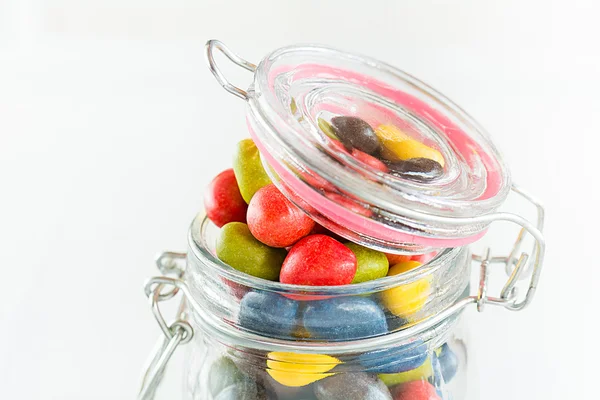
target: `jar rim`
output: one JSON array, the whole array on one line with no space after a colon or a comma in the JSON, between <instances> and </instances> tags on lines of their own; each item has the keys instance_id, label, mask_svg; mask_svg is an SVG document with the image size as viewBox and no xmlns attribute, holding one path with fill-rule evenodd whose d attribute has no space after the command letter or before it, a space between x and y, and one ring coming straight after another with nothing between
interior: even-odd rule
<instances>
[{"instance_id":1,"label":"jar rim","mask_svg":"<svg viewBox=\"0 0 600 400\"><path fill-rule=\"evenodd\" d=\"M199 213L192 222L188 231L188 244L192 254L214 273L233 282L265 291L290 294L297 293L333 296L354 295L358 293L367 293L385 290L401 285L408 284L423 278L435 272L452 261L463 251L464 247L459 247L443 249L430 260L422 265L409 271L397 275L385 277L375 280L352 284L337 286L319 286L299 285L276 282L249 275L237 270L220 260L216 255L209 251L211 245L205 241L205 232L212 223L205 214Z\"/></svg>"},{"instance_id":2,"label":"jar rim","mask_svg":"<svg viewBox=\"0 0 600 400\"><path fill-rule=\"evenodd\" d=\"M321 287L293 285L270 281L248 275L231 267L220 260L209 250L213 247L206 241L210 229L217 229L206 216L198 214L191 224L188 237L189 241L188 264L184 279L186 283L184 290L198 325L212 337L216 337L225 342L268 351L293 351L309 353L325 352L335 354L374 350L383 347L391 347L416 340L437 337L451 327L460 315L464 306L475 301L472 297L464 297L464 286L457 286L449 304L444 303L441 310L404 327L376 336L359 338L352 340L328 342L316 341L302 341L285 338L266 336L254 331L242 329L232 320L221 313L204 303L205 279L224 282L227 287L228 281L248 287L256 291L274 292L284 296L287 294L316 296L331 297L354 296L377 292L407 284L435 273L446 274L444 267L459 268L468 248L458 248L446 249L432 260L413 270L394 276L367 282L334 287L330 286ZM216 304L223 298L213 297L216 309L220 310L223 304ZM199 281L197 276L205 276Z\"/></svg>"}]
</instances>

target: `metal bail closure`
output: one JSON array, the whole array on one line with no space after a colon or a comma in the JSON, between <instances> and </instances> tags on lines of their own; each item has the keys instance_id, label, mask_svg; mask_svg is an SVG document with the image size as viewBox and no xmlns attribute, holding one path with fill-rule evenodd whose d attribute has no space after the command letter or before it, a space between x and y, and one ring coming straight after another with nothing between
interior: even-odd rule
<instances>
[{"instance_id":1,"label":"metal bail closure","mask_svg":"<svg viewBox=\"0 0 600 400\"><path fill-rule=\"evenodd\" d=\"M251 72L255 72L257 66L240 57L227 48L223 43L217 40L209 40L205 46L205 56L210 70L220 84L225 90L234 95L245 100L249 99L248 93L244 90L230 83L218 67L214 59L214 49L221 51L231 62Z\"/></svg>"},{"instance_id":2,"label":"metal bail closure","mask_svg":"<svg viewBox=\"0 0 600 400\"><path fill-rule=\"evenodd\" d=\"M394 341L401 336L408 336L432 327L447 318L460 312L470 304L475 304L480 313L486 304L500 306L513 311L521 310L531 303L540 277L545 250L545 243L542 233L544 218L544 210L540 203L535 200L521 189L513 185L512 190L537 208L537 220L535 225L515 214L499 213L488 216L492 221L509 221L522 226L510 254L505 257L492 257L490 248L486 249L484 256L473 255L473 260L481 263L478 293L458 300L430 318L395 334ZM164 276L154 277L148 280L145 286L145 294L150 300L151 308L160 327L163 332L145 368L141 386L137 400L152 400L162 379L166 365L177 347L190 341L194 332L188 321L187 308L198 310L203 309L192 297L186 284L182 279L184 271L181 266L186 257L185 253L166 252L157 258L157 265L164 274L173 273L178 277L174 278ZM489 269L492 264L504 264L509 276L501 291L500 297L488 296L488 283ZM157 303L173 298L180 291L184 294L176 320L170 326L165 322ZM517 281L531 275L525 298L517 300ZM517 259L517 255L527 233L536 240L530 253L522 253ZM171 290L165 293L161 292L165 286L172 286ZM529 254L533 254L533 262L529 262Z\"/></svg>"},{"instance_id":3,"label":"metal bail closure","mask_svg":"<svg viewBox=\"0 0 600 400\"><path fill-rule=\"evenodd\" d=\"M169 300L177 294L184 283L181 279L185 270L180 266L186 257L185 253L164 252L156 260L157 267L164 274L176 273L177 279L164 276L149 279L145 286L145 294L149 298L152 311L163 333L160 337L146 365L143 370L144 372L137 398L139 400L149 400L154 398L157 387L159 386L164 374L166 365L179 345L188 343L192 338L194 333L192 327L187 320L187 291L183 290L184 295L177 313L177 318L171 325L167 324L159 308L159 302ZM172 286L171 290L163 293L164 286Z\"/></svg>"},{"instance_id":4,"label":"metal bail closure","mask_svg":"<svg viewBox=\"0 0 600 400\"><path fill-rule=\"evenodd\" d=\"M510 213L496 213L489 216L493 221L510 221L522 227L509 255L504 257L492 257L488 248L484 256L473 255L473 260L481 262L479 292L475 299L478 311L482 311L485 304L501 305L512 311L518 311L524 309L533 299L538 284L542 269L545 252L545 240L542 233L544 222L544 208L540 203L522 189L514 185L511 190L536 207L537 217L535 225L521 217ZM492 264L504 264L506 272L509 276L502 289L499 298L489 297L487 291L488 268ZM525 279L530 276L529 285L524 297L520 300L517 299L517 290L516 285L519 280ZM531 235L534 240L533 249L528 253L523 252L517 259L518 253L527 234ZM533 259L530 263L530 255L533 255Z\"/></svg>"}]
</instances>

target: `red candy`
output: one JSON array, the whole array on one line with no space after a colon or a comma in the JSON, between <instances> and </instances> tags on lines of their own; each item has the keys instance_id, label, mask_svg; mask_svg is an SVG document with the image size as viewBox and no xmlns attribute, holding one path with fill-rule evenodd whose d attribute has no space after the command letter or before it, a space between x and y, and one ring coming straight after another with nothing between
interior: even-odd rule
<instances>
[{"instance_id":1,"label":"red candy","mask_svg":"<svg viewBox=\"0 0 600 400\"><path fill-rule=\"evenodd\" d=\"M301 176L304 181L313 188L327 190L336 190L335 186L323 178L319 176L314 173L304 172Z\"/></svg>"},{"instance_id":2,"label":"red candy","mask_svg":"<svg viewBox=\"0 0 600 400\"><path fill-rule=\"evenodd\" d=\"M352 156L363 163L376 170L384 172L388 172L388 168L383 162L376 158L368 154L356 149L352 149Z\"/></svg>"},{"instance_id":3,"label":"red candy","mask_svg":"<svg viewBox=\"0 0 600 400\"><path fill-rule=\"evenodd\" d=\"M425 380L420 380L416 381L408 382L395 387L391 391L394 400L441 400L441 399L436 392L435 387Z\"/></svg>"},{"instance_id":4,"label":"red candy","mask_svg":"<svg viewBox=\"0 0 600 400\"><path fill-rule=\"evenodd\" d=\"M333 140L331 141L335 148L336 147L339 151L346 152L347 154L348 150L340 141L336 140Z\"/></svg>"},{"instance_id":5,"label":"red candy","mask_svg":"<svg viewBox=\"0 0 600 400\"><path fill-rule=\"evenodd\" d=\"M250 202L247 213L248 228L254 237L268 246L282 248L290 246L311 232L314 227L315 223L311 218L300 209L290 202L272 183L258 190Z\"/></svg>"},{"instance_id":6,"label":"red candy","mask_svg":"<svg viewBox=\"0 0 600 400\"><path fill-rule=\"evenodd\" d=\"M416 255L412 256L411 260L421 262L419 263L424 264L434 258L437 253L438 252L433 252L424 254L418 255Z\"/></svg>"},{"instance_id":7,"label":"red candy","mask_svg":"<svg viewBox=\"0 0 600 400\"><path fill-rule=\"evenodd\" d=\"M214 224L220 227L230 222L246 222L246 217L247 205L241 195L234 173L233 169L229 169L222 172L213 179L206 190L204 197L204 205L207 216Z\"/></svg>"},{"instance_id":8,"label":"red candy","mask_svg":"<svg viewBox=\"0 0 600 400\"><path fill-rule=\"evenodd\" d=\"M387 254L387 253L385 254L388 260L390 266L396 265L396 264L412 260L413 259L411 255L410 255Z\"/></svg>"},{"instance_id":9,"label":"red candy","mask_svg":"<svg viewBox=\"0 0 600 400\"><path fill-rule=\"evenodd\" d=\"M332 286L350 284L355 276L357 267L357 261L353 252L338 241L326 235L316 234L304 238L294 245L283 262L280 274L280 282L290 284L317 286Z\"/></svg>"},{"instance_id":10,"label":"red candy","mask_svg":"<svg viewBox=\"0 0 600 400\"><path fill-rule=\"evenodd\" d=\"M315 227L313 229L310 234L321 234L329 236L336 240L340 241L341 242L347 240L323 226L318 223L315 223Z\"/></svg>"},{"instance_id":11,"label":"red candy","mask_svg":"<svg viewBox=\"0 0 600 400\"><path fill-rule=\"evenodd\" d=\"M229 288L229 292L239 300L241 300L245 295L246 294L252 290L248 287L240 283L235 282L223 277L222 279L221 277L222 282Z\"/></svg>"},{"instance_id":12,"label":"red candy","mask_svg":"<svg viewBox=\"0 0 600 400\"><path fill-rule=\"evenodd\" d=\"M342 195L337 193L327 192L325 196L337 204L344 207L349 210L357 214L362 215L368 217L372 216L372 211L363 207L355 202Z\"/></svg>"}]
</instances>

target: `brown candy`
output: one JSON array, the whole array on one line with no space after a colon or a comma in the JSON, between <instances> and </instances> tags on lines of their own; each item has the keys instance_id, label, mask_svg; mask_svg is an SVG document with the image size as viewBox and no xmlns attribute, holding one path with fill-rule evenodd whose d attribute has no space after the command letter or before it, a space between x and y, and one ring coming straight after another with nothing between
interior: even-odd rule
<instances>
[{"instance_id":1,"label":"brown candy","mask_svg":"<svg viewBox=\"0 0 600 400\"><path fill-rule=\"evenodd\" d=\"M443 175L443 167L438 162L428 158L414 158L406 160L402 160L394 162L386 162L391 174L406 179L408 179L419 182L428 182L438 178Z\"/></svg>"},{"instance_id":2,"label":"brown candy","mask_svg":"<svg viewBox=\"0 0 600 400\"><path fill-rule=\"evenodd\" d=\"M348 150L357 149L371 155L376 155L381 151L382 147L379 139L370 125L366 122L358 117L344 116L340 116L332 118L331 123L335 131L336 135Z\"/></svg>"}]
</instances>

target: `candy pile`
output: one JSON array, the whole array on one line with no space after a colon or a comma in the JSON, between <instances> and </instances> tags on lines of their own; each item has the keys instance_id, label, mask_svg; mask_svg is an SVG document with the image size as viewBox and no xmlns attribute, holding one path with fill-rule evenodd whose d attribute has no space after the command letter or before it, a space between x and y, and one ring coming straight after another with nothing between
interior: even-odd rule
<instances>
[{"instance_id":1,"label":"candy pile","mask_svg":"<svg viewBox=\"0 0 600 400\"><path fill-rule=\"evenodd\" d=\"M324 286L334 286L360 283L402 273L417 267L433 255L420 255L414 256L385 254L342 239L315 222L304 212L285 197L270 180L262 166L258 150L250 138L239 142L234 163L234 169L222 172L210 184L205 196L205 208L208 216L214 224L221 228L216 245L216 252L219 259L237 270L259 278L295 285ZM405 318L420 310L426 302L430 287L429 280L424 279L390 289L382 294L381 301L390 313ZM335 301L311 304L304 313L304 326L314 338L323 334L311 331L310 314L319 320L339 308L345 310L352 308L355 317L360 308L371 307L378 310L384 324L386 318L379 305L367 298L341 298L344 304L336 305ZM370 324L371 336L387 332L387 328L377 329L378 324ZM351 119L348 126L365 130L364 126ZM290 294L287 298L297 300L319 300L319 298L304 298ZM330 336L352 339L346 331L346 335L335 334ZM251 302L252 297L242 300L242 311L246 302ZM361 148L374 151L364 143L360 143ZM287 303L282 299L275 299L274 304ZM352 303L357 299L362 304ZM374 141L379 139L373 134ZM286 307L279 307L279 312ZM265 333L264 326L260 333Z\"/></svg>"},{"instance_id":2,"label":"candy pile","mask_svg":"<svg viewBox=\"0 0 600 400\"><path fill-rule=\"evenodd\" d=\"M246 355L243 359L237 354L222 356L213 361L209 368L207 383L209 394L216 400L340 400L442 400L440 388L452 380L458 369L458 356L445 344L428 355L420 354L413 349L406 350L405 359L413 361L388 366L388 373L381 373L367 369L362 372L344 372L342 361L330 356L277 352L267 354L265 367L256 364L256 360L249 361Z\"/></svg>"},{"instance_id":3,"label":"candy pile","mask_svg":"<svg viewBox=\"0 0 600 400\"><path fill-rule=\"evenodd\" d=\"M319 118L319 126L330 139L341 142L346 150L360 161L376 169L407 179L423 182L431 181L441 176L445 165L443 156L440 152L410 137L395 126L387 124L380 125L375 131L367 122L359 118L341 116L332 118L331 123Z\"/></svg>"},{"instance_id":4,"label":"candy pile","mask_svg":"<svg viewBox=\"0 0 600 400\"><path fill-rule=\"evenodd\" d=\"M245 139L238 144L235 155L233 169L222 172L211 183L206 192L204 202L207 215L214 224L222 228L217 244L217 257L232 267L253 276L289 284L318 286L341 285L364 282L407 271L418 266L432 255L408 256L389 255L366 248L354 243L345 243L342 239L318 224L283 195L272 182L262 166L258 149L251 139ZM365 121L357 117L337 116L328 121L318 118L318 126L337 146L341 151L346 151L371 168L412 180L429 181L439 177L443 171L444 160L440 152L413 139L392 125L381 125L375 130ZM327 193L330 199L342 201L342 196L333 192ZM400 310L393 306L389 309L397 315L405 314L407 310ZM418 286L426 289L424 284Z\"/></svg>"},{"instance_id":5,"label":"candy pile","mask_svg":"<svg viewBox=\"0 0 600 400\"><path fill-rule=\"evenodd\" d=\"M216 256L233 268L251 276L292 285L325 286L351 285L405 273L418 267L436 254L414 256L387 254L345 240L318 224L280 192L263 169L258 149L252 140L246 138L237 145L232 169L226 170L215 177L206 191L204 201L207 216L220 229L216 244ZM343 372L348 362L327 355L272 352L265 355L264 366L249 370L228 357L214 361L209 374L210 394L215 399L276 399L361 400L398 399L432 400L441 398L435 387L436 383L450 380L457 370L457 358L445 344L433 354L424 342L416 341L411 344L357 355L351 363L360 364L362 372ZM280 294L229 285L240 302L237 324L243 329L266 336L291 340L336 341L356 340L383 335L405 324L424 307L432 290L430 278L420 278L373 295L365 294L350 296L305 295L301 292ZM337 116L328 121L318 118L319 128L337 148L373 169L417 182L429 182L442 176L445 161L440 152L410 137L393 125L381 125L375 129L358 117ZM336 201L336 192L327 195Z\"/></svg>"}]
</instances>

